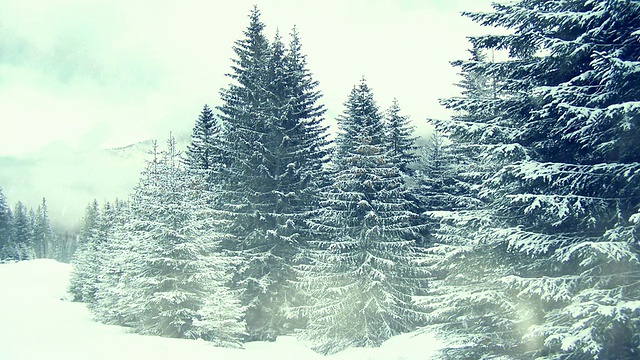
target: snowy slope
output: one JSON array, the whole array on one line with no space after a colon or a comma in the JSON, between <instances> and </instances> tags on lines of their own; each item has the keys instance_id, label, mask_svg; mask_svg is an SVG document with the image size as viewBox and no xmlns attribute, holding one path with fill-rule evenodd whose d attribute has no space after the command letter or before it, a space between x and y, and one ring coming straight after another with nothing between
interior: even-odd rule
<instances>
[{"instance_id":1,"label":"snowy slope","mask_svg":"<svg viewBox=\"0 0 640 360\"><path fill-rule=\"evenodd\" d=\"M152 359L157 360L172 359L206 360L217 359L279 359L380 360L397 359L412 360L435 358L439 343L428 335L405 334L391 339L377 349L354 348L326 357L317 354L291 337L281 337L275 343L257 342L246 344L244 350L216 348L203 341L163 338L130 334L126 328L92 322L90 313L83 304L68 302L66 293L70 266L50 260L34 260L0 265L0 360L11 360L61 359L68 360L82 359L103 360L111 359L128 360Z\"/></svg>"}]
</instances>

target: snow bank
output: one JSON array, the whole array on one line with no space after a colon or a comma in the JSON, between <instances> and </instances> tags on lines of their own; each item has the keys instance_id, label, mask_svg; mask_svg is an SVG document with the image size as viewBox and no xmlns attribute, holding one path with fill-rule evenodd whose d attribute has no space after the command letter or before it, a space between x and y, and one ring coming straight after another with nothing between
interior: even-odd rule
<instances>
[{"instance_id":1,"label":"snow bank","mask_svg":"<svg viewBox=\"0 0 640 360\"><path fill-rule=\"evenodd\" d=\"M321 356L291 337L281 337L274 343L261 342L247 343L244 350L217 348L204 341L160 338L129 333L127 328L105 325L92 321L91 315L84 304L70 302L66 291L71 266L50 260L35 260L0 265L0 340L0 360L51 360L62 359L66 360L85 359L99 360L180 359L198 360L225 359L278 359L313 360L323 359L338 360L387 360L391 359L416 360L428 359L435 356L440 345L436 340L427 334L406 334L392 338L377 349L354 348L329 356Z\"/></svg>"}]
</instances>

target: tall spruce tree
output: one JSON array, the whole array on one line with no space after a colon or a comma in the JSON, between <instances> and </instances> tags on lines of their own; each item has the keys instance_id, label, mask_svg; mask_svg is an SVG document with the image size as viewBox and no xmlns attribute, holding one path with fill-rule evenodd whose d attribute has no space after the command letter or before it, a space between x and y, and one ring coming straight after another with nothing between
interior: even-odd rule
<instances>
[{"instance_id":1,"label":"tall spruce tree","mask_svg":"<svg viewBox=\"0 0 640 360\"><path fill-rule=\"evenodd\" d=\"M73 301L81 301L87 303L91 311L95 308L97 300L96 295L104 276L102 269L102 262L113 254L103 252L108 248L107 243L113 240L113 234L116 223L117 215L120 206L115 207L107 201L100 209L96 200L88 205L85 214L81 231L81 241L78 249L75 253L72 261L73 269L70 278L70 286L69 290L73 297Z\"/></svg>"},{"instance_id":2,"label":"tall spruce tree","mask_svg":"<svg viewBox=\"0 0 640 360\"><path fill-rule=\"evenodd\" d=\"M13 217L13 241L10 247L11 257L18 260L27 260L36 258L33 243L33 222L26 207L19 201L14 208Z\"/></svg>"},{"instance_id":3,"label":"tall spruce tree","mask_svg":"<svg viewBox=\"0 0 640 360\"><path fill-rule=\"evenodd\" d=\"M198 203L194 193L186 192L189 187L202 188L196 184L189 184L185 178L186 174L180 167L173 139L170 139L167 154L158 162L153 164L153 169L148 182L133 205L139 230L137 235L141 236L142 263L148 276L135 279L136 291L147 295L143 298L136 299L133 307L140 309L137 329L143 333L155 334L174 337L209 337L208 331L200 332L203 328L199 323L207 323L208 318L202 318L202 310L209 306L209 300L224 293L224 286L210 287L223 281L225 276L220 277L227 269L224 262L212 264L210 260L218 260L222 257L207 258L214 254L215 247L219 241L216 229L203 229L199 223L207 218L200 212L208 210L208 203ZM237 327L229 326L239 335L242 331L241 324L238 320L241 308L237 305L234 312L223 314L219 311L210 311L206 316L224 317L228 322L236 320ZM232 307L235 301L230 295L225 299L218 299L213 306L226 305Z\"/></svg>"},{"instance_id":4,"label":"tall spruce tree","mask_svg":"<svg viewBox=\"0 0 640 360\"><path fill-rule=\"evenodd\" d=\"M450 345L444 352L444 356L452 358L475 358L490 354L500 356L518 351L523 324L531 318L532 313L517 311L526 307L516 298L508 296L500 279L507 274L514 260L506 255L499 237L491 236L495 210L491 205L492 199L491 193L482 192L484 184L505 165L528 158L525 149L513 140L517 129L514 123L521 115L515 110L523 104L517 100L523 95L504 88L497 75L488 73L486 68L494 66L477 46L470 50L471 59L451 63L462 70L461 96L442 100L444 106L456 112L450 120L432 120L437 132L427 154L428 158L421 172L419 197L434 229L425 260L431 274L430 294L420 301L429 313L429 331L440 332ZM438 139L441 133L450 144Z\"/></svg>"},{"instance_id":5,"label":"tall spruce tree","mask_svg":"<svg viewBox=\"0 0 640 360\"><path fill-rule=\"evenodd\" d=\"M218 123L217 120L209 106L205 104L202 111L195 124L191 138L191 143L187 146L187 150L185 156L185 162L191 170L199 170L206 174L205 176L212 177L221 172L220 166L223 164L223 158L221 146L221 128ZM217 181L212 178L208 181Z\"/></svg>"},{"instance_id":6,"label":"tall spruce tree","mask_svg":"<svg viewBox=\"0 0 640 360\"><path fill-rule=\"evenodd\" d=\"M308 291L312 303L301 309L309 318L308 326L303 332L303 336L313 342L316 349L324 353L332 353L350 346L376 346L392 336L412 329L421 315L413 306L412 296L418 295L425 286L424 273L415 262L418 249L416 245L421 226L414 224L416 206L407 200L405 186L400 172L401 160L392 155L387 146L383 118L364 79L350 94L344 114L338 119L341 130L337 139L338 150L333 160L333 183L323 191L322 208L311 223L316 235L311 253L312 264L300 266L302 288Z\"/></svg>"},{"instance_id":7,"label":"tall spruce tree","mask_svg":"<svg viewBox=\"0 0 640 360\"><path fill-rule=\"evenodd\" d=\"M487 329L501 329L500 343L509 344L503 350L512 356L566 359L637 357L640 340L637 336L640 292L637 230L640 195L638 144L638 108L639 92L632 84L637 83L640 54L638 43L640 2L619 0L579 1L524 0L505 5L494 5L494 12L466 14L481 24L511 28L512 34L471 37L472 44L482 48L508 51L509 58L486 66L483 74L500 79L500 86L509 96L477 101L465 110L476 113L491 109L512 110L500 128L491 120L475 121L476 134L484 134L483 144L498 134L508 134L509 149L520 149L524 156L501 164L496 171L486 172L481 195L489 199L494 216L487 230L476 234L477 241L492 245L506 259L490 267L486 283L494 284L506 302L515 304L522 320L505 327L496 317L485 322ZM468 138L461 142L472 146L475 142ZM473 347L480 350L484 344L477 341Z\"/></svg>"},{"instance_id":8,"label":"tall spruce tree","mask_svg":"<svg viewBox=\"0 0 640 360\"><path fill-rule=\"evenodd\" d=\"M543 321L528 329L526 337L540 352L568 358L631 358L637 356L640 340L637 336L640 312L640 267L637 229L640 204L640 164L638 134L640 92L635 85L640 79L640 49L637 45L640 38L640 2L608 0L570 3L532 1L497 10L494 16L517 28L524 20L516 15L527 10L535 17L544 16L546 21L538 23L537 30L518 31L514 39L530 38L536 32L536 43L527 47L517 40L507 46L513 51L544 51L540 56L530 59L525 75L534 85L532 93L539 102L519 133L519 140L533 150L532 160L507 166L493 178L509 186L500 188L505 196L498 206L501 215L509 214L508 227L502 232L509 240L510 248L534 257L532 261L504 280L514 290L540 304L544 311ZM490 45L482 37L478 43Z\"/></svg>"},{"instance_id":9,"label":"tall spruce tree","mask_svg":"<svg viewBox=\"0 0 640 360\"><path fill-rule=\"evenodd\" d=\"M11 257L10 256L11 251L9 249L13 241L13 217L10 208L7 203L6 199L0 187L0 260Z\"/></svg>"},{"instance_id":10,"label":"tall spruce tree","mask_svg":"<svg viewBox=\"0 0 640 360\"><path fill-rule=\"evenodd\" d=\"M105 316L105 322L120 321L132 326L140 333L171 337L202 338L222 346L239 346L239 336L243 333L242 311L237 298L226 286L229 276L229 260L217 250L222 236L214 222L217 216L209 207L207 185L200 176L190 177L183 167L175 148L175 141L170 138L167 152L150 162L133 196L128 224L114 233L125 237L102 248L116 250L113 264L103 258L101 269L105 270L106 281L98 285L96 313ZM114 270L121 272L115 284L113 274ZM126 309L112 308L119 305L126 305Z\"/></svg>"},{"instance_id":11,"label":"tall spruce tree","mask_svg":"<svg viewBox=\"0 0 640 360\"><path fill-rule=\"evenodd\" d=\"M53 241L53 235L50 223L47 206L45 197L43 198L41 203L38 207L34 217L33 238L33 244L35 251L36 257L41 258L47 258L51 257L50 249Z\"/></svg>"},{"instance_id":12,"label":"tall spruce tree","mask_svg":"<svg viewBox=\"0 0 640 360\"><path fill-rule=\"evenodd\" d=\"M406 174L409 169L409 165L417 160L417 155L415 154L416 146L416 139L413 135L414 128L410 123L409 117L400 114L401 109L397 100L398 99L394 99L391 106L386 113L386 133L388 145L391 151L391 155L398 157L401 171Z\"/></svg>"},{"instance_id":13,"label":"tall spruce tree","mask_svg":"<svg viewBox=\"0 0 640 360\"><path fill-rule=\"evenodd\" d=\"M111 238L98 249L98 266L99 280L96 285L95 298L95 303L91 308L92 312L99 321L108 324L129 326L133 327L136 323L136 313L130 306L132 299L136 294L130 290L132 279L141 274L142 267L140 267L139 244L134 236L135 229L132 225L132 212L129 202L116 201L114 207L113 227L111 233Z\"/></svg>"},{"instance_id":14,"label":"tall spruce tree","mask_svg":"<svg viewBox=\"0 0 640 360\"><path fill-rule=\"evenodd\" d=\"M271 44L265 37L259 11L255 7L250 16L250 23L243 40L237 41L234 50L237 56L231 77L235 82L222 91L221 119L225 130L224 149L228 163L222 190L224 207L231 222L227 232L236 238L227 247L236 252L243 260L236 274L236 283L245 290L244 303L247 307L246 319L249 339L274 340L276 336L292 331L292 327L300 326L300 319L291 319L283 310L299 304L301 300L297 290L289 284L296 277L291 267L300 261L301 250L310 234L304 223L315 203L323 165L326 161L327 136L321 123L324 110L318 102L320 94L316 89L317 83L312 79L296 32L292 36L291 48L288 52L278 34Z\"/></svg>"},{"instance_id":15,"label":"tall spruce tree","mask_svg":"<svg viewBox=\"0 0 640 360\"><path fill-rule=\"evenodd\" d=\"M465 166L469 165L468 161L464 162L462 157L455 153L448 139L438 131L434 131L417 149L416 154L417 159L411 167L413 169L411 175L413 195L417 198L422 210L428 212L458 210L470 206L469 201L473 202L471 192L471 184L458 179L458 175L466 171Z\"/></svg>"},{"instance_id":16,"label":"tall spruce tree","mask_svg":"<svg viewBox=\"0 0 640 360\"><path fill-rule=\"evenodd\" d=\"M100 210L97 200L95 200L87 206L80 231L79 237L79 246L73 257L72 264L72 271L70 275L70 284L69 291L72 296L73 301L91 302L94 296L96 283L98 276L98 238Z\"/></svg>"},{"instance_id":17,"label":"tall spruce tree","mask_svg":"<svg viewBox=\"0 0 640 360\"><path fill-rule=\"evenodd\" d=\"M324 122L325 107L319 102L323 94L317 89L319 84L313 77L307 66L306 57L302 51L301 39L295 26L291 33L291 40L289 44L288 53L285 59L287 99L287 107L288 131L287 135L295 145L291 153L295 154L298 177L306 180L308 185L306 189L307 198L317 193L316 189L325 181L323 169L328 160L328 148L331 144L328 138L328 127ZM314 201L307 201L308 206L313 207Z\"/></svg>"}]
</instances>

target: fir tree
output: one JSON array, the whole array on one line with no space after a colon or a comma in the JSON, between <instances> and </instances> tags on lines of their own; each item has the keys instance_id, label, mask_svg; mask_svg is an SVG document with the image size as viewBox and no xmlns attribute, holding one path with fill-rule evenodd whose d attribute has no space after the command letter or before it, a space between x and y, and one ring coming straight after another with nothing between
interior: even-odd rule
<instances>
[{"instance_id":1,"label":"fir tree","mask_svg":"<svg viewBox=\"0 0 640 360\"><path fill-rule=\"evenodd\" d=\"M41 258L48 258L51 256L50 251L52 240L52 232L49 220L47 205L44 197L41 204L38 207L34 220L33 235L33 243L35 250L36 257Z\"/></svg>"},{"instance_id":2,"label":"fir tree","mask_svg":"<svg viewBox=\"0 0 640 360\"><path fill-rule=\"evenodd\" d=\"M75 254L73 261L73 269L70 281L70 291L74 297L74 301L81 301L87 303L91 310L96 304L96 295L102 275L101 270L101 263L104 259L113 254L103 254L103 251L107 248L106 243L113 240L113 229L115 225L116 213L117 210L108 202L103 205L100 210L96 200L87 207L81 231L82 241L79 249Z\"/></svg>"},{"instance_id":3,"label":"fir tree","mask_svg":"<svg viewBox=\"0 0 640 360\"><path fill-rule=\"evenodd\" d=\"M400 170L404 173L408 172L410 164L416 161L417 157L415 154L416 146L416 138L412 136L414 127L410 125L410 121L408 116L399 115L401 110L397 99L394 99L391 107L387 110L386 117L386 133L388 145L392 156L398 157L400 166Z\"/></svg>"},{"instance_id":4,"label":"fir tree","mask_svg":"<svg viewBox=\"0 0 640 360\"><path fill-rule=\"evenodd\" d=\"M236 81L220 93L224 104L219 108L225 132L224 144L229 163L223 187L225 209L229 211L228 218L232 221L226 232L237 236L231 243L225 244L226 248L237 252L237 256L243 260L235 274L234 283L240 289L244 289L243 303L247 308L247 329L251 339L274 339L277 333L267 325L275 315L260 299L260 295L271 296L273 283L269 277L272 267L274 272L282 268L271 262L275 258L264 252L259 241L266 237L266 228L273 227L272 219L267 219L264 214L269 211L268 204L271 197L272 174L270 174L266 144L270 135L268 122L272 115L269 106L274 96L267 91L270 85L268 71L271 47L263 31L265 25L261 22L259 9L254 8L250 15L250 23L245 33L245 39L237 41L234 48L237 58L229 76ZM265 256L256 257L257 253Z\"/></svg>"},{"instance_id":5,"label":"fir tree","mask_svg":"<svg viewBox=\"0 0 640 360\"><path fill-rule=\"evenodd\" d=\"M187 147L185 161L188 167L193 170L199 170L205 172L208 177L215 176L213 175L221 172L220 167L223 166L223 159L221 147L221 129L211 109L205 104L202 111L195 124L192 135L191 142ZM208 180L213 182L213 178Z\"/></svg>"},{"instance_id":6,"label":"fir tree","mask_svg":"<svg viewBox=\"0 0 640 360\"><path fill-rule=\"evenodd\" d=\"M78 249L75 253L72 262L72 271L70 277L70 283L69 292L71 293L73 301L89 302L93 295L93 286L98 275L97 264L97 246L95 236L98 230L99 206L97 200L95 200L87 206L80 231Z\"/></svg>"},{"instance_id":7,"label":"fir tree","mask_svg":"<svg viewBox=\"0 0 640 360\"><path fill-rule=\"evenodd\" d=\"M74 236L73 237L68 230L63 233L61 232L56 233L57 243L57 253L55 259L61 262L66 263L70 263L74 254L76 250L77 246Z\"/></svg>"},{"instance_id":8,"label":"fir tree","mask_svg":"<svg viewBox=\"0 0 640 360\"><path fill-rule=\"evenodd\" d=\"M544 310L542 321L529 328L525 338L541 352L569 358L630 358L636 356L640 339L632 334L638 333L640 278L636 229L640 196L638 141L638 128L640 91L631 83L637 83L640 64L639 31L640 4L636 2L610 0L566 3L532 1L497 10L494 16L515 28L524 20L517 15L523 11L547 18L533 29L518 32L508 47L512 52L544 50L546 54L529 59L524 78L534 84L531 93L539 102L518 135L519 140L531 149L534 155L530 161L509 165L495 176L492 185L502 184L500 193L505 195L497 205L501 216L510 215L502 233L508 240L509 247L534 258L504 280L513 290L541 305ZM536 31L536 43L526 46L520 40L530 37ZM510 79L516 75L514 69L508 67ZM486 39L480 38L477 42L486 44Z\"/></svg>"},{"instance_id":9,"label":"fir tree","mask_svg":"<svg viewBox=\"0 0 640 360\"><path fill-rule=\"evenodd\" d=\"M7 203L4 195L0 187L0 260L10 257L10 252L9 248L13 241L13 217L10 209Z\"/></svg>"},{"instance_id":10,"label":"fir tree","mask_svg":"<svg viewBox=\"0 0 640 360\"><path fill-rule=\"evenodd\" d=\"M319 83L313 79L312 74L307 66L306 57L303 53L301 41L298 31L295 26L291 33L291 40L289 46L289 51L285 59L287 94L287 117L290 124L288 128L290 133L286 135L296 144L292 153L297 155L299 177L316 184L307 186L307 192L316 193L316 187L323 183L323 166L328 162L328 147L332 144L328 141L327 126L323 123L325 110L323 105L319 101L323 95L317 88Z\"/></svg>"},{"instance_id":11,"label":"fir tree","mask_svg":"<svg viewBox=\"0 0 640 360\"><path fill-rule=\"evenodd\" d=\"M317 187L321 180L322 165L326 162L326 129L320 125L324 109L316 102L320 97L302 54L299 38L295 32L288 52L279 36L270 44L265 37L259 11L255 8L250 15L250 23L243 40L237 41L234 50L237 56L231 77L237 81L222 92L223 105L219 108L225 131L224 149L228 164L222 189L224 209L231 221L226 232L236 238L225 247L236 252L243 260L236 274L236 283L245 290L244 303L247 307L246 319L250 339L274 340L276 336L291 331L300 321L290 319L282 310L300 303L299 293L289 284L296 277L291 267L300 260L301 250L310 234L304 222L316 202Z\"/></svg>"},{"instance_id":12,"label":"fir tree","mask_svg":"<svg viewBox=\"0 0 640 360\"><path fill-rule=\"evenodd\" d=\"M413 169L411 179L414 181L412 190L419 201L421 208L425 211L435 211L455 209L459 209L462 204L453 204L458 201L456 195L461 194L469 194L470 188L462 186L458 187L461 184L453 179L455 175L454 171L461 169L456 166L457 160L453 154L449 146L446 145L446 138L436 130L417 149L417 159L412 168Z\"/></svg>"},{"instance_id":13,"label":"fir tree","mask_svg":"<svg viewBox=\"0 0 640 360\"><path fill-rule=\"evenodd\" d=\"M425 285L423 272L415 262L418 249L416 245L421 227L414 224L416 206L407 200L406 189L400 171L401 160L391 154L387 146L383 120L369 88L363 80L350 94L344 114L338 119L341 131L337 137L338 150L334 159L333 184L323 191L322 208L311 223L317 238L309 243L315 246L311 253L312 264L300 266L302 286L309 294L312 304L301 309L310 319L302 335L313 342L316 349L324 353L331 353L350 346L377 346L390 337L412 329L422 315L414 309L411 297L420 294Z\"/></svg>"},{"instance_id":14,"label":"fir tree","mask_svg":"<svg viewBox=\"0 0 640 360\"><path fill-rule=\"evenodd\" d=\"M130 306L136 293L130 290L132 277L139 276L143 270L140 266L140 257L137 250L139 245L133 236L135 230L132 226L132 213L128 202L115 201L113 227L111 233L111 238L98 249L98 277L99 281L96 283L95 302L91 309L96 318L103 323L135 327L137 319L133 310Z\"/></svg>"},{"instance_id":15,"label":"fir tree","mask_svg":"<svg viewBox=\"0 0 640 360\"><path fill-rule=\"evenodd\" d=\"M13 241L10 248L11 257L18 260L27 260L35 258L35 253L33 245L33 222L27 212L27 208L19 201L14 208L13 217Z\"/></svg>"},{"instance_id":16,"label":"fir tree","mask_svg":"<svg viewBox=\"0 0 640 360\"><path fill-rule=\"evenodd\" d=\"M506 255L498 237L484 236L491 233L496 211L490 206L492 197L482 191L484 185L492 175L506 164L526 158L526 152L522 146L514 142L514 121L520 114L513 110L520 95L498 87L499 77L489 74L486 69L493 65L479 49L473 47L470 60L453 62L453 66L461 67L461 96L443 100L443 105L457 113L449 120L433 120L437 132L426 150L425 166L419 171L419 197L433 230L425 259L431 275L430 294L420 301L428 313L429 331L441 332L451 346L443 352L452 358L468 357L473 358L488 354L499 355L517 351L522 324L532 315L518 310L526 307L515 298L509 297L499 279L506 274L513 260ZM449 144L439 136L445 136Z\"/></svg>"},{"instance_id":17,"label":"fir tree","mask_svg":"<svg viewBox=\"0 0 640 360\"><path fill-rule=\"evenodd\" d=\"M213 222L217 215L211 211L208 201L207 188L201 177L189 178L175 150L175 141L170 138L168 151L150 163L133 196L128 224L113 233L124 238L102 248L116 250L113 263L103 258L101 268L106 276L96 292L96 313L105 316L104 322L120 321L124 324L132 326L140 333L172 337L201 338L226 346L238 346L244 325L240 320L242 309L234 294L224 286L229 277L229 260L216 251L222 236ZM125 305L127 309L117 309L118 305Z\"/></svg>"},{"instance_id":18,"label":"fir tree","mask_svg":"<svg viewBox=\"0 0 640 360\"><path fill-rule=\"evenodd\" d=\"M495 108L510 115L476 118L473 137L461 138L463 144L483 148L501 138L503 153L516 150L522 154L519 158L507 158L482 175L484 179L479 194L490 202L493 215L490 225L473 237L477 243L491 244L502 261L487 267L484 283L492 285L517 316L505 322L509 309L496 309L492 314L504 314L485 322L487 334L492 329L502 329L499 341L505 352L526 357L543 356L550 358L634 358L637 353L639 283L637 237L639 195L637 142L629 140L637 137L638 91L630 85L638 80L639 50L637 46L640 6L637 2L613 0L577 2L566 1L530 0L495 6L492 13L466 14L482 24L505 27L514 31L508 35L490 35L470 38L474 45L483 48L508 51L510 58L484 67L484 75L500 79L499 86L507 95L466 102L466 114L495 113ZM475 67L470 63L462 63L463 69ZM475 350L482 349L482 343L476 341Z\"/></svg>"}]
</instances>

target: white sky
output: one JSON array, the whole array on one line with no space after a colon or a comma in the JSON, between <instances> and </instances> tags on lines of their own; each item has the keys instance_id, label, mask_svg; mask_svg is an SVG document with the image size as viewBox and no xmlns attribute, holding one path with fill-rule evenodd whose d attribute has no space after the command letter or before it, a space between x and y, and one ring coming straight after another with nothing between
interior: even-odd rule
<instances>
[{"instance_id":1,"label":"white sky","mask_svg":"<svg viewBox=\"0 0 640 360\"><path fill-rule=\"evenodd\" d=\"M288 35L293 25L297 25L310 68L321 88L329 122L339 114L350 90L363 75L367 78L379 104L384 110L396 96L404 112L424 132L427 117L447 117L446 111L438 105L438 99L456 94L456 70L450 66L449 61L467 57L467 36L479 33L482 28L458 14L463 10L488 10L490 0L334 0L312 1L288 0L193 1L73 0L0 0L0 156L31 153L58 142L76 149L119 146L151 138L165 139L170 130L179 133L189 132L204 103L219 104L219 90L230 82L224 75L230 71L233 41L240 39L248 23L248 15L255 2L260 9L270 37L279 29L282 35Z\"/></svg>"},{"instance_id":2,"label":"white sky","mask_svg":"<svg viewBox=\"0 0 640 360\"><path fill-rule=\"evenodd\" d=\"M461 11L484 11L490 9L490 0L331 0L313 1L291 0L172 1L100 0L0 0L0 186L12 207L19 199L34 209L46 196L52 220L66 228L77 226L87 204L96 198L101 202L127 197L136 183L144 162L143 153L130 158L119 158L98 149L122 146L149 139L158 139L162 145L170 132L189 135L204 103L219 105L219 90L228 85L233 42L242 38L254 2L260 9L267 34L271 39L278 28L286 41L292 27L297 24L310 69L320 83L328 124L334 124L352 87L365 75L381 108L387 108L394 97L398 98L404 114L411 116L420 134L430 133L426 118L443 118L449 115L438 103L438 99L456 95L457 70L450 66L449 61L467 58L468 36L490 31L459 15Z\"/></svg>"}]
</instances>

